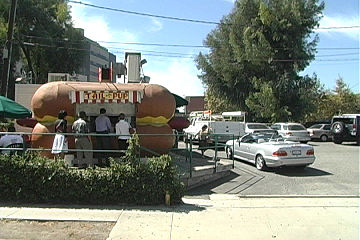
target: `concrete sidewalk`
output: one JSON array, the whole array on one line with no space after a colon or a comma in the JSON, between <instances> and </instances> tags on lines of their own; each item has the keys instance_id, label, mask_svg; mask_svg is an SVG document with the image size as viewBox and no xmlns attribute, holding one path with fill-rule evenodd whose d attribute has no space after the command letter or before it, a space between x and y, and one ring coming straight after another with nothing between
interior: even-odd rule
<instances>
[{"instance_id":1,"label":"concrete sidewalk","mask_svg":"<svg viewBox=\"0 0 360 240\"><path fill-rule=\"evenodd\" d=\"M63 208L24 208L0 207L0 219L17 219L59 221L102 221L117 222L109 235L108 239L152 239L156 240L203 239L238 239L335 239L348 240L359 239L359 198L323 197L256 197L252 198L233 195L212 194L208 199L184 198L184 204L172 207L159 206L137 207L107 207L107 209Z\"/></svg>"}]
</instances>

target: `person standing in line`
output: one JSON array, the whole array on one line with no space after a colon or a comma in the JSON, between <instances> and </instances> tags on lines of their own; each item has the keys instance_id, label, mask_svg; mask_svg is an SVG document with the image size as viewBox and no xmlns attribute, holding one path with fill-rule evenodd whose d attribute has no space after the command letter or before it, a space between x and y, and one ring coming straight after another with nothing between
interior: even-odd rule
<instances>
[{"instance_id":1,"label":"person standing in line","mask_svg":"<svg viewBox=\"0 0 360 240\"><path fill-rule=\"evenodd\" d=\"M86 121L87 117L85 112L81 111L78 115L78 119L73 123L72 128L73 133L80 134L88 134L89 132L89 126L87 122ZM76 152L77 158L77 164L79 168L83 168L90 167L93 165L93 153L90 151L78 151ZM92 150L92 146L91 137L89 136L79 135L75 135L75 146L77 150L81 149L86 150Z\"/></svg>"},{"instance_id":2,"label":"person standing in line","mask_svg":"<svg viewBox=\"0 0 360 240\"><path fill-rule=\"evenodd\" d=\"M116 134L122 136L118 136L118 142L120 151L121 150L127 150L129 144L128 143L128 139L130 139L130 133L133 133L134 131L134 130L130 125L129 123L125 121L125 115L124 113L120 113L119 117L119 121L115 126ZM123 153L120 155L124 155Z\"/></svg>"},{"instance_id":3,"label":"person standing in line","mask_svg":"<svg viewBox=\"0 0 360 240\"><path fill-rule=\"evenodd\" d=\"M64 135L64 132L66 135L67 131L67 120L65 119L68 113L64 110L60 110L62 111L59 111L58 118L55 122L55 132L56 134L54 138L51 154L55 154L55 157L60 158L58 157L64 158L65 153L69 152L68 151L68 145L67 136Z\"/></svg>"},{"instance_id":4,"label":"person standing in line","mask_svg":"<svg viewBox=\"0 0 360 240\"><path fill-rule=\"evenodd\" d=\"M95 119L96 133L99 134L106 134L110 133L111 129L111 124L110 120L108 116L106 116L106 109L101 107L100 111L100 115ZM104 136L98 136L96 139L96 143L98 151L99 150L109 150L110 148L110 140L108 137ZM107 158L108 154L105 152L100 152L99 155L99 164L102 165L107 165ZM104 163L103 161L104 158Z\"/></svg>"}]
</instances>

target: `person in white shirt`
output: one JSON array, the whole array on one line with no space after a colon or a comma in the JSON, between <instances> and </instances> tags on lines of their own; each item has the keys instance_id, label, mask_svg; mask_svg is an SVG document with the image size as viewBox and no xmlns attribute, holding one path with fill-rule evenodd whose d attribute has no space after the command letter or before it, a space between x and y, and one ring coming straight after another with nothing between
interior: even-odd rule
<instances>
[{"instance_id":1,"label":"person in white shirt","mask_svg":"<svg viewBox=\"0 0 360 240\"><path fill-rule=\"evenodd\" d=\"M134 130L130 125L129 123L125 121L125 114L123 113L122 112L119 116L119 121L115 126L116 134L122 136L118 136L118 142L120 151L121 150L127 150L128 146L128 139L132 138L130 134L134 132Z\"/></svg>"},{"instance_id":2,"label":"person in white shirt","mask_svg":"<svg viewBox=\"0 0 360 240\"><path fill-rule=\"evenodd\" d=\"M24 142L22 136L18 134L12 134L12 132L15 132L15 128L13 127L9 127L8 130L9 133L6 135L0 138L0 148L6 148L13 144L24 144ZM10 152L10 150L0 150L0 152L4 153L5 154L9 154Z\"/></svg>"}]
</instances>

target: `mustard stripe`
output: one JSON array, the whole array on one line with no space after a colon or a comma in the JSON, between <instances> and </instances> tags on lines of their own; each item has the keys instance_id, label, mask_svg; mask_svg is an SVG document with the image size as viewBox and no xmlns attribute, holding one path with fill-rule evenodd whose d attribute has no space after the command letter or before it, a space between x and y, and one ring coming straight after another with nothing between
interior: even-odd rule
<instances>
[{"instance_id":1,"label":"mustard stripe","mask_svg":"<svg viewBox=\"0 0 360 240\"><path fill-rule=\"evenodd\" d=\"M162 127L166 125L169 126L167 123L138 123L137 121L137 126L147 126L158 127Z\"/></svg>"},{"instance_id":2,"label":"mustard stripe","mask_svg":"<svg viewBox=\"0 0 360 240\"><path fill-rule=\"evenodd\" d=\"M136 118L136 123L143 124L141 123L148 124L165 124L169 122L171 118L168 119L162 116L158 116L160 117L150 117Z\"/></svg>"}]
</instances>

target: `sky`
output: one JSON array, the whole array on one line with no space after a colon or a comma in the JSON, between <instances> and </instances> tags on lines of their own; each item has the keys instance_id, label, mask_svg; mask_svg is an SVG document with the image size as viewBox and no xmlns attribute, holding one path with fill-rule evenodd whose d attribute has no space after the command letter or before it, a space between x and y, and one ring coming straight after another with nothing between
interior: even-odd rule
<instances>
[{"instance_id":1,"label":"sky","mask_svg":"<svg viewBox=\"0 0 360 240\"><path fill-rule=\"evenodd\" d=\"M140 51L147 62L143 67L144 74L151 77L150 83L162 85L172 92L181 96L204 96L205 89L197 75L201 73L197 68L193 56L200 52L207 53L208 49L201 47L203 42L211 31L217 27L213 24L187 22L137 15L103 9L94 8L71 2L71 12L74 26L85 29L85 36L99 43L117 56L117 62L124 62L124 51ZM321 29L315 30L319 37L319 42L317 46L317 58L299 75L316 74L326 89L334 89L336 80L341 77L354 92L359 92L359 36L360 28L342 28L338 29ZM81 2L104 7L143 13L189 19L201 20L209 22L218 22L233 9L234 0L183 0L179 1L171 0L89 0ZM353 26L359 26L359 0L325 0L325 7L319 28ZM193 47L179 47L127 44L123 43L145 43L171 45L184 45Z\"/></svg>"}]
</instances>

